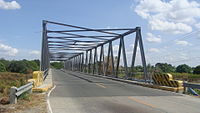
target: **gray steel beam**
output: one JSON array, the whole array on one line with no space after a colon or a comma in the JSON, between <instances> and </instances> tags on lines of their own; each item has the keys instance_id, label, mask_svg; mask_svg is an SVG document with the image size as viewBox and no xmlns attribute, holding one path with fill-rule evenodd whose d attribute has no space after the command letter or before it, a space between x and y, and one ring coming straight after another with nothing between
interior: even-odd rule
<instances>
[{"instance_id":1,"label":"gray steel beam","mask_svg":"<svg viewBox=\"0 0 200 113\"><path fill-rule=\"evenodd\" d=\"M126 32L118 36L117 36L114 38L104 42L97 45L96 47L98 47L102 45L104 45L112 41L114 41L120 38L130 34L137 31L135 30L137 29L133 29L131 30ZM93 48L95 47L91 48L91 49L95 49Z\"/></svg>"},{"instance_id":2,"label":"gray steel beam","mask_svg":"<svg viewBox=\"0 0 200 113\"><path fill-rule=\"evenodd\" d=\"M121 53L122 43L120 39L118 54L116 67L116 71L115 76L118 78L119 65L120 61Z\"/></svg>"},{"instance_id":3,"label":"gray steel beam","mask_svg":"<svg viewBox=\"0 0 200 113\"><path fill-rule=\"evenodd\" d=\"M92 50L90 50L89 62L88 69L88 73L92 72L91 71L91 67L92 59Z\"/></svg>"},{"instance_id":4,"label":"gray steel beam","mask_svg":"<svg viewBox=\"0 0 200 113\"><path fill-rule=\"evenodd\" d=\"M145 83L146 81L147 83L147 79L149 79L147 73L146 61L145 56L143 44L142 39L141 33L141 29L142 28L138 27L138 31L137 31L139 39L139 43L140 47L141 57L144 70Z\"/></svg>"},{"instance_id":5,"label":"gray steel beam","mask_svg":"<svg viewBox=\"0 0 200 113\"><path fill-rule=\"evenodd\" d=\"M114 60L113 51L112 42L110 42L110 49L111 61L112 72L112 76L114 76L115 72L114 65Z\"/></svg>"},{"instance_id":6,"label":"gray steel beam","mask_svg":"<svg viewBox=\"0 0 200 113\"><path fill-rule=\"evenodd\" d=\"M124 37L121 37L120 40L121 40L122 48L123 58L125 71L125 77L126 79L130 76L128 75L127 62L126 53L124 41Z\"/></svg>"},{"instance_id":7,"label":"gray steel beam","mask_svg":"<svg viewBox=\"0 0 200 113\"><path fill-rule=\"evenodd\" d=\"M101 30L97 30L88 28L82 27L71 25L61 23L49 21L43 20L46 22L59 25L66 26L70 27L75 28L81 29L89 31L94 31L108 34L118 35L120 34L109 32L108 32Z\"/></svg>"},{"instance_id":8,"label":"gray steel beam","mask_svg":"<svg viewBox=\"0 0 200 113\"><path fill-rule=\"evenodd\" d=\"M111 48L110 49L111 42L109 42L108 50L107 59L106 65L107 63L105 71L105 75L107 75L108 71L109 63L110 58L110 54Z\"/></svg>"},{"instance_id":9,"label":"gray steel beam","mask_svg":"<svg viewBox=\"0 0 200 113\"><path fill-rule=\"evenodd\" d=\"M98 30L103 31L117 31L128 30L132 30L132 28L125 28L121 29L100 29L86 30L68 30L56 31L48 30L47 32L51 33L64 32L77 32L90 31L97 31L95 30L100 31Z\"/></svg>"}]
</instances>

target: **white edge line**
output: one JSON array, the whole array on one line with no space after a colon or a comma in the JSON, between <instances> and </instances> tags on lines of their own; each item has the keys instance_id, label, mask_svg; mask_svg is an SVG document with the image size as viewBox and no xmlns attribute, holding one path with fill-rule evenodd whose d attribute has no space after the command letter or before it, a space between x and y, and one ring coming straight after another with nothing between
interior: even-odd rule
<instances>
[{"instance_id":1,"label":"white edge line","mask_svg":"<svg viewBox=\"0 0 200 113\"><path fill-rule=\"evenodd\" d=\"M49 113L53 113L52 110L49 100L49 97L51 93L56 87L56 85L49 91L47 97L48 95L47 100L47 101Z\"/></svg>"}]
</instances>

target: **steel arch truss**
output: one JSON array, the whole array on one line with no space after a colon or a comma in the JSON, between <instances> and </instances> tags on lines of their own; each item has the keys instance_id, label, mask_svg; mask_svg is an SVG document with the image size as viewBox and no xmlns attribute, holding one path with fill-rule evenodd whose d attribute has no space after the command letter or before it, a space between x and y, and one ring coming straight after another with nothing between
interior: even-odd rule
<instances>
[{"instance_id":1,"label":"steel arch truss","mask_svg":"<svg viewBox=\"0 0 200 113\"><path fill-rule=\"evenodd\" d=\"M131 70L134 66L136 57L137 48L139 45L141 55L142 63L144 70L144 77L145 81L149 79L147 72L145 56L142 39L141 32L141 28L139 27L134 28L114 29L94 29L76 26L56 22L48 21L43 20L43 36L42 43L41 66L41 70L43 71L49 68L50 61L63 61L65 65L65 69L74 71L78 71L93 74L97 74L106 76L108 71L108 65L111 65L112 69L112 77L118 77L118 73L120 61L121 56L123 60L123 64L125 72L125 78L128 79ZM132 34L132 33L136 33L135 41L131 61L132 59L130 68L128 67L124 40L125 36ZM117 60L114 65L113 49L112 45L113 41L118 40L116 39L120 40L118 53ZM108 43L108 49L107 58L104 54L104 45ZM56 30L60 27L64 28L66 30ZM100 51L97 51L97 48L100 48Z\"/></svg>"}]
</instances>

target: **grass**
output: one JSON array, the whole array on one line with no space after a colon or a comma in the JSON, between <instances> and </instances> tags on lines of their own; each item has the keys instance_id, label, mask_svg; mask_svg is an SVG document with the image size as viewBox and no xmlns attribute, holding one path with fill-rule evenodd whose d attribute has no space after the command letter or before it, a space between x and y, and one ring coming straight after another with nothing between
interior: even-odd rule
<instances>
[{"instance_id":1,"label":"grass","mask_svg":"<svg viewBox=\"0 0 200 113\"><path fill-rule=\"evenodd\" d=\"M170 73L172 74L174 79L180 80L184 80L190 82L198 82L196 83L200 82L200 75L198 74L182 73Z\"/></svg>"},{"instance_id":2,"label":"grass","mask_svg":"<svg viewBox=\"0 0 200 113\"><path fill-rule=\"evenodd\" d=\"M142 79L143 77L143 72L136 72L132 75L130 75L130 77L138 79ZM125 77L125 73L118 73L118 77L121 78Z\"/></svg>"},{"instance_id":3,"label":"grass","mask_svg":"<svg viewBox=\"0 0 200 113\"><path fill-rule=\"evenodd\" d=\"M0 113L30 113L28 112L35 113L47 113L46 98L46 94L38 93L33 93L29 95L29 100L25 99L19 99L17 104L13 104L3 105L0 104Z\"/></svg>"},{"instance_id":4,"label":"grass","mask_svg":"<svg viewBox=\"0 0 200 113\"><path fill-rule=\"evenodd\" d=\"M19 99L29 101L31 100L31 97L29 93L27 92L24 93L19 96Z\"/></svg>"},{"instance_id":5,"label":"grass","mask_svg":"<svg viewBox=\"0 0 200 113\"><path fill-rule=\"evenodd\" d=\"M27 81L31 76L32 75L22 74L16 73L4 72L0 72L0 97L5 96L3 97L7 97L9 94L10 87L15 86L15 87L19 87L27 83Z\"/></svg>"}]
</instances>

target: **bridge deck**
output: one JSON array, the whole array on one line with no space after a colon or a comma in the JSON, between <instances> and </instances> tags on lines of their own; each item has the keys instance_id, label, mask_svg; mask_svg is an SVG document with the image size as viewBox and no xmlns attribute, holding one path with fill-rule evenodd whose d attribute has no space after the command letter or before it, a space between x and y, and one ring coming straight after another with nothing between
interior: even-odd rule
<instances>
[{"instance_id":1,"label":"bridge deck","mask_svg":"<svg viewBox=\"0 0 200 113\"><path fill-rule=\"evenodd\" d=\"M165 112L172 113L199 113L199 109L200 99L188 96L178 94L171 92L165 91L134 85L123 83L102 78L93 77L88 75L85 75L74 72L65 72L58 70L52 70L53 80L56 87L52 92L50 96L50 103L53 113L167 113Z\"/></svg>"}]
</instances>

